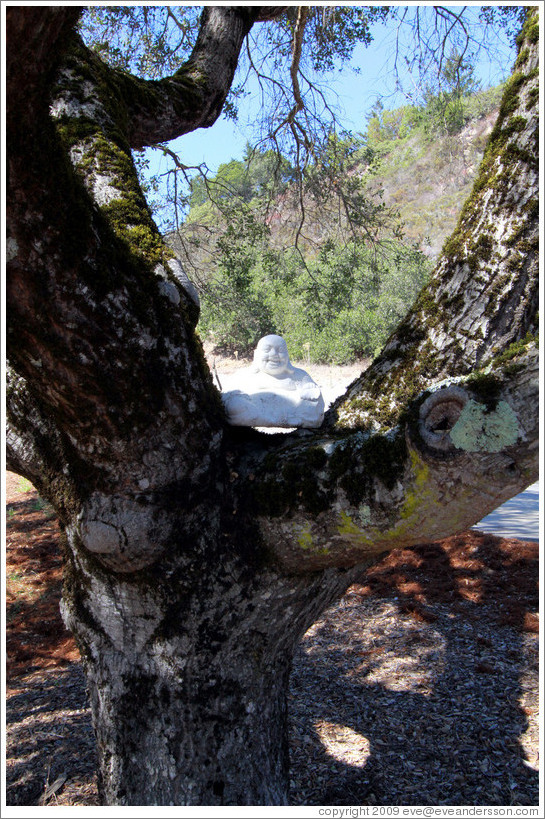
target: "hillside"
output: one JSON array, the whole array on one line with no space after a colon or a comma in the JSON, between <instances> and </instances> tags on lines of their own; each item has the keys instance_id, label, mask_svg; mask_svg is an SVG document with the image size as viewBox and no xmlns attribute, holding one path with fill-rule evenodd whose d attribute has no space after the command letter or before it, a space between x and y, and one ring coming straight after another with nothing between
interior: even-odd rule
<instances>
[{"instance_id":1,"label":"hillside","mask_svg":"<svg viewBox=\"0 0 545 819\"><path fill-rule=\"evenodd\" d=\"M437 258L444 241L454 227L463 202L468 196L487 142L497 116L502 86L471 94L464 108L465 124L453 133L432 132L423 118L408 128L401 124L406 108L381 112L378 128L372 129L373 117L368 124L368 133L361 137L374 154L375 168L369 173L367 153L360 151L361 160L348 171L363 178L367 192L377 196L381 190L384 204L398 209L407 241L418 241L429 258ZM223 228L216 208L203 206L207 196L202 196L191 207L185 223L180 228L179 237L172 233L168 239L184 253L181 242L186 243L199 226L206 225L208 238L200 234L199 247L191 247L197 257L206 258L211 251L215 230ZM286 247L292 235L288 228L300 224L299 197L288 184L266 206L266 224L270 227L274 245ZM324 217L323 209L314 209L311 196L304 199L306 224L305 235L323 238L332 227ZM221 168L212 183L221 177L224 187L220 197L225 200L225 189L231 189L233 197L239 195L242 184L237 178L233 166L244 168L245 161L234 160ZM254 167L256 161L253 157L244 181L246 200L255 204L259 198L248 194L248 176L255 179L255 187L263 188L263 170L261 161L257 172ZM283 164L283 179L289 182L290 176Z\"/></svg>"},{"instance_id":2,"label":"hillside","mask_svg":"<svg viewBox=\"0 0 545 819\"><path fill-rule=\"evenodd\" d=\"M431 134L424 128L415 128L406 135L369 141L375 153L376 166L370 174L364 160L351 171L364 179L367 193L381 197L386 207L397 209L403 228L404 238L407 243L416 242L424 253L433 261L438 256L445 240L454 229L463 203L469 194L491 132L498 114L499 88L476 94L472 99L474 113L460 130L452 134ZM267 220L274 242L280 242L299 221L299 213L295 211L296 200L286 192L278 198ZM305 201L306 216L309 223L305 229L305 235L313 235L317 240L326 237L331 226L324 217L323 209L315 209L308 197ZM387 112L395 116L397 111Z\"/></svg>"},{"instance_id":3,"label":"hillside","mask_svg":"<svg viewBox=\"0 0 545 819\"><path fill-rule=\"evenodd\" d=\"M370 184L371 190L380 184L385 204L398 208L407 240L419 242L424 253L433 259L437 257L445 240L453 230L463 203L469 195L489 135L492 130L498 111L496 107L492 111L472 120L457 134L437 137L432 141L425 141L420 133L403 141L398 141L388 146L381 160L377 181Z\"/></svg>"}]
</instances>

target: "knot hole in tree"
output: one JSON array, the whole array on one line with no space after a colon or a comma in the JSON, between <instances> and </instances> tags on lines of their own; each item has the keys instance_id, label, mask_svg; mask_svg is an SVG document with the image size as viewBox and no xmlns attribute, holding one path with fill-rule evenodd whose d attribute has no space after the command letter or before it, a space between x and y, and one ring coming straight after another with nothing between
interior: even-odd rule
<instances>
[{"instance_id":1,"label":"knot hole in tree","mask_svg":"<svg viewBox=\"0 0 545 819\"><path fill-rule=\"evenodd\" d=\"M419 413L419 431L423 440L430 448L444 452L454 451L455 447L450 437L450 432L456 424L469 397L465 391L459 387L451 386L440 389L431 395L422 403Z\"/></svg>"}]
</instances>

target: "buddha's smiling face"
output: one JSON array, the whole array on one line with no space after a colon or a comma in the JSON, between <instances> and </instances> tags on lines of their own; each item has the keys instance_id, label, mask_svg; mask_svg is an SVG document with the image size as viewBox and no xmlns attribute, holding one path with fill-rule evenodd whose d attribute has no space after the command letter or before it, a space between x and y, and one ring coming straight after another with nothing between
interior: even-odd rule
<instances>
[{"instance_id":1,"label":"buddha's smiling face","mask_svg":"<svg viewBox=\"0 0 545 819\"><path fill-rule=\"evenodd\" d=\"M274 335L270 335L263 338L259 341L255 351L254 358L255 363L261 372L263 372L274 377L281 377L286 375L291 372L290 362L286 343L282 337Z\"/></svg>"}]
</instances>

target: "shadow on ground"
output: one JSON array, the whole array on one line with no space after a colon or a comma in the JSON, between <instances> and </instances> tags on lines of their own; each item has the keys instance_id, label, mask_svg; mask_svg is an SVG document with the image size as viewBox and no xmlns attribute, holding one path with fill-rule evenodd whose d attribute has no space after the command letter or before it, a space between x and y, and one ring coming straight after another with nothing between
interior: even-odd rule
<instances>
[{"instance_id":1,"label":"shadow on ground","mask_svg":"<svg viewBox=\"0 0 545 819\"><path fill-rule=\"evenodd\" d=\"M437 543L393 553L374 568L305 636L294 665L291 702L296 755L307 779L307 805L535 805L539 804L537 759L528 760L520 739L528 726L528 683L533 680L537 714L537 544L508 541L474 532ZM294 782L294 799L298 802L299 782ZM334 666L344 669L339 677L331 673ZM302 707L302 720L296 713Z\"/></svg>"}]
</instances>

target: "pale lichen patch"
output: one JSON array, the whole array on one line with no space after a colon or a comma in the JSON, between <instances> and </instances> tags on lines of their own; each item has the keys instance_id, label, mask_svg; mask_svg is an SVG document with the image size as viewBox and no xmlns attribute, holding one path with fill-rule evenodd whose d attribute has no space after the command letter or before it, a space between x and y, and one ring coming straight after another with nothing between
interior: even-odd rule
<instances>
[{"instance_id":1,"label":"pale lichen patch","mask_svg":"<svg viewBox=\"0 0 545 819\"><path fill-rule=\"evenodd\" d=\"M107 205L116 200L122 200L122 194L116 186L115 180L109 175L96 173L93 177L92 193L95 200L99 206Z\"/></svg>"},{"instance_id":2,"label":"pale lichen patch","mask_svg":"<svg viewBox=\"0 0 545 819\"><path fill-rule=\"evenodd\" d=\"M516 443L520 434L520 429L516 415L507 402L500 400L494 410L488 411L486 406L471 399L464 407L457 422L450 432L450 438L456 448L472 452L478 451L493 452L498 452Z\"/></svg>"},{"instance_id":3,"label":"pale lichen patch","mask_svg":"<svg viewBox=\"0 0 545 819\"><path fill-rule=\"evenodd\" d=\"M61 117L80 118L91 118L96 115L98 108L97 102L91 99L86 102L82 102L64 95L64 97L60 97L53 101L50 107L50 114L55 119L60 119Z\"/></svg>"},{"instance_id":4,"label":"pale lichen patch","mask_svg":"<svg viewBox=\"0 0 545 819\"><path fill-rule=\"evenodd\" d=\"M110 496L95 492L82 509L78 517L78 524L76 532L82 545L90 552L97 556L104 565L122 572L134 572L154 562L163 550L163 544L158 534L166 527L166 517L163 512L156 516L152 507L134 498L118 496Z\"/></svg>"},{"instance_id":5,"label":"pale lichen patch","mask_svg":"<svg viewBox=\"0 0 545 819\"><path fill-rule=\"evenodd\" d=\"M363 526L369 525L371 521L371 511L370 507L366 504L361 504L358 509L358 517L360 521Z\"/></svg>"},{"instance_id":6,"label":"pale lichen patch","mask_svg":"<svg viewBox=\"0 0 545 819\"><path fill-rule=\"evenodd\" d=\"M13 237L8 237L6 243L6 262L10 262L14 260L18 255L19 249L18 245L16 241Z\"/></svg>"}]
</instances>

